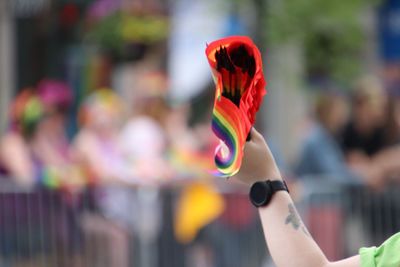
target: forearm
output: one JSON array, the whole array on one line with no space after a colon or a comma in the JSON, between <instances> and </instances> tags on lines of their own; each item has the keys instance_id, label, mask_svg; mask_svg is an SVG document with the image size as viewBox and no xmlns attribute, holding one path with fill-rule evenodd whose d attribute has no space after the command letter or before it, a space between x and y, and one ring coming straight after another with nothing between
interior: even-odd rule
<instances>
[{"instance_id":1,"label":"forearm","mask_svg":"<svg viewBox=\"0 0 400 267\"><path fill-rule=\"evenodd\" d=\"M284 266L285 267L320 267L328 265L328 261L318 246L312 238L300 218L288 193L284 191L280 191L275 193L270 203L265 207L259 208L260 216L264 231L265 236L269 250L274 261L278 267Z\"/></svg>"},{"instance_id":2,"label":"forearm","mask_svg":"<svg viewBox=\"0 0 400 267\"><path fill-rule=\"evenodd\" d=\"M259 208L259 211L264 231L266 241L273 259L278 267L356 267L360 265L360 258L359 256L332 263L328 261L323 253L308 232L296 210L289 194L285 191L276 191L271 200L265 207ZM273 177L278 180L281 176L274 159L262 135L253 128L251 132L251 140L245 144L244 155L241 168L239 172L235 177L249 186L253 186L255 182L263 181L267 177Z\"/></svg>"},{"instance_id":3,"label":"forearm","mask_svg":"<svg viewBox=\"0 0 400 267\"><path fill-rule=\"evenodd\" d=\"M270 203L265 207L259 208L259 212L264 232L265 237L271 256L278 267L353 267L360 266L360 259L359 255L336 262L329 262L319 247L309 233L301 219L295 207L289 194L284 191L277 191L274 195Z\"/></svg>"}]
</instances>

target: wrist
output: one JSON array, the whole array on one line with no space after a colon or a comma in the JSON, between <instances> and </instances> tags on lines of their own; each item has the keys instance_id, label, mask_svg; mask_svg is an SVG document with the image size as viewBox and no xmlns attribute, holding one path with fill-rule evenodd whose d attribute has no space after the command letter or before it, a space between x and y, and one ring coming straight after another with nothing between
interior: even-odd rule
<instances>
[{"instance_id":1,"label":"wrist","mask_svg":"<svg viewBox=\"0 0 400 267\"><path fill-rule=\"evenodd\" d=\"M253 182L263 181L270 180L283 180L283 179L280 172L277 168L272 169L274 170L269 170L258 176L258 179L254 179Z\"/></svg>"},{"instance_id":2,"label":"wrist","mask_svg":"<svg viewBox=\"0 0 400 267\"><path fill-rule=\"evenodd\" d=\"M234 178L235 179L243 183L247 186L251 186L255 183L260 181L273 180L282 180L282 177L278 168L276 167L270 168L260 168L260 166L257 167L253 167L251 170L243 169L237 174L233 176Z\"/></svg>"},{"instance_id":3,"label":"wrist","mask_svg":"<svg viewBox=\"0 0 400 267\"><path fill-rule=\"evenodd\" d=\"M270 173L266 175L266 178L270 180L283 180L283 179L279 170L275 170L274 172L270 172Z\"/></svg>"},{"instance_id":4,"label":"wrist","mask_svg":"<svg viewBox=\"0 0 400 267\"><path fill-rule=\"evenodd\" d=\"M251 187L254 183L259 182L268 181L266 180L277 181L281 181L283 180L279 172L275 172L275 173L266 174L258 177L256 178L248 179L248 182L247 180L246 184Z\"/></svg>"}]
</instances>

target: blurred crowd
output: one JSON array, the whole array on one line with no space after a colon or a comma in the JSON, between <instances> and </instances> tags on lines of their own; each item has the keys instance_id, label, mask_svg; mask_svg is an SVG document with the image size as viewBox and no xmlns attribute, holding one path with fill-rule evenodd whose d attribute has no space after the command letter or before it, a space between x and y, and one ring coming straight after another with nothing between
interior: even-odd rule
<instances>
[{"instance_id":1,"label":"blurred crowd","mask_svg":"<svg viewBox=\"0 0 400 267\"><path fill-rule=\"evenodd\" d=\"M250 210L246 194L240 194L240 187L232 186L233 194L227 192L227 186L215 187L215 180L210 180L209 170L213 169L213 154L217 141L210 130L209 117L189 127L190 106L186 104L171 104L166 96L167 77L161 72L149 72L136 85L147 89L136 91L130 101L110 88L93 89L80 103L77 114L78 130L71 138L67 134L67 117L71 110L74 98L71 88L64 81L44 79L33 88L23 88L15 97L10 106L10 123L0 142L0 168L3 181L11 181L22 188L43 192L58 192L57 206L64 212L53 214L55 222L59 220L68 225L60 230L61 242L77 253L82 250L82 236L102 236L106 238L109 248L106 261L113 266L128 266L132 259L132 237L147 243L156 242L163 220L160 189L177 186L184 188L173 207L175 239L185 243L197 240L196 235L204 236L200 230L217 218L221 221L208 231L207 236L216 231L226 239L233 238L228 245L217 240L214 244L223 255L218 266L228 266L231 255L235 245L249 240L246 234L256 223L254 210ZM399 158L400 154L400 99L395 90L386 89L383 82L374 76L365 76L354 83L354 88L348 93L332 86L323 87L314 94L309 116L305 121L300 153L291 168L285 168L285 175L293 185L301 185L303 179L312 178L350 187L367 188L378 195L388 187L398 182L400 170ZM370 211L361 218L368 224L372 214L383 206L377 205L365 208ZM195 251L194 259L207 252L207 246ZM324 208L323 214L337 219L339 215L332 215L332 209ZM395 221L392 228L386 229L384 234L388 234L398 227L400 222ZM320 211L314 211L310 223L314 223ZM370 222L370 231L377 232L376 225ZM336 227L343 227L342 223L337 223ZM278 149L275 154L279 158Z\"/></svg>"},{"instance_id":2,"label":"blurred crowd","mask_svg":"<svg viewBox=\"0 0 400 267\"><path fill-rule=\"evenodd\" d=\"M203 124L199 124L194 129L189 129L187 120L190 113L189 107L184 105L176 106L168 106L161 88L137 94L131 107L116 93L110 89L104 88L96 90L84 100L79 109L78 116L79 130L71 140L67 137L66 124L66 117L73 100L72 92L66 83L55 80L42 80L36 88L25 88L15 97L10 110L10 127L1 139L1 161L2 173L10 176L19 184L28 186L41 185L53 187L79 188L83 185L96 183L147 184L161 183L177 177L185 166L177 166L181 153L188 153L192 156L205 157L199 164L186 166L188 173L192 172L191 168L205 170L212 167L210 157L210 148L215 141L209 131L202 130ZM164 77L151 77L153 83Z\"/></svg>"},{"instance_id":3,"label":"blurred crowd","mask_svg":"<svg viewBox=\"0 0 400 267\"><path fill-rule=\"evenodd\" d=\"M191 128L187 127L191 108L186 105L172 105L167 103L165 94L166 78L162 73L155 72L144 76L146 90L135 93L135 97L131 104L111 89L101 88L90 93L81 103L78 113L79 130L71 139L67 135L67 117L70 113L74 98L71 88L62 81L47 79L40 81L35 88L23 88L15 97L10 107L10 125L0 142L0 159L1 181L10 181L28 190L57 192L59 209L67 209L66 217L56 212L55 216L68 225L66 232L68 246L79 248L81 232L88 234L106 235L110 248L109 266L128 266L130 254L130 236L134 231L145 240L156 238L157 226L161 223L159 189L188 181L205 180L211 176L207 172L212 169L215 140L209 128L209 122L200 122ZM183 217L177 224L176 230L178 237L184 240L193 238L192 227L196 233L196 222L179 223L187 217L184 209L178 216ZM218 197L211 204L216 205L200 224L205 224L220 213L222 202ZM213 188L208 186L206 181L199 191L213 196ZM199 184L194 190L196 195Z\"/></svg>"},{"instance_id":4,"label":"blurred crowd","mask_svg":"<svg viewBox=\"0 0 400 267\"><path fill-rule=\"evenodd\" d=\"M270 1L233 1L90 0L86 1L3 1L16 12L0 9L0 13L9 19L4 40L15 40L5 45L16 57L4 62L5 69L15 70L15 84L0 89L15 94L9 104L8 127L0 136L0 266L86 266L197 267L270 266L256 211L248 200L248 192L236 182L211 177L210 170L214 170L214 154L218 141L210 129L214 89L204 54L205 43L226 35L252 35L262 52L269 81L266 107L270 96L274 104L262 109L274 115L270 117L261 110L257 116L257 126L265 136L295 200L306 203L303 215L311 233L331 260L351 255L347 246L354 238L355 248L376 244L400 229L400 200L398 191L387 192L400 187L400 69L398 63L373 62L384 73L348 78L354 82L349 88L323 81L336 79L325 71L326 65L336 65L334 58L339 57L337 70L345 72L354 59L345 57L362 46L348 47L348 38L358 36L350 18L358 20L357 4L333 4L325 15L324 1L316 1L315 11L291 1L283 1L277 13ZM302 113L290 121L297 125L282 128L301 131L286 136L300 137L287 146L295 153L281 153L279 145L285 144L284 136L270 136L273 130L261 126L289 125L286 114L272 113L277 105L285 105L288 114L307 109L305 118ZM296 82L278 93L279 84L293 75L290 64L304 69L310 88L301 90ZM274 57L290 58L298 50L315 51L317 56L307 56L306 65L299 57L287 61L284 68L274 62ZM286 29L279 23L288 21L289 43L274 43L274 34L264 39L266 33ZM344 235L353 219L357 228L364 227L368 242ZM383 10L382 17L399 34L391 9ZM294 35L299 32L306 33L312 40L299 46ZM305 102L292 100L291 89L299 89L298 95L310 97ZM373 41L387 43L398 53L398 38ZM331 20L334 30L321 24L321 18ZM300 32L294 27L307 28L308 23L318 28ZM339 48L335 55L331 52L337 41ZM343 9L354 15L342 17ZM316 191L316 200L306 198ZM37 264L32 258L45 258ZM321 59L313 66L313 57ZM324 198L332 192L335 198ZM299 104L299 109L289 107ZM365 40L368 47L372 40Z\"/></svg>"},{"instance_id":5,"label":"blurred crowd","mask_svg":"<svg viewBox=\"0 0 400 267\"><path fill-rule=\"evenodd\" d=\"M400 165L398 159L400 151L399 143L400 139L400 99L395 90L391 91L385 88L384 83L374 76L365 76L356 81L351 91L347 94L342 90L328 86L316 94L312 118L312 122L308 124L298 162L295 171L298 176L316 175L339 183L358 184L363 184L374 189L379 190L399 179Z\"/></svg>"},{"instance_id":6,"label":"blurred crowd","mask_svg":"<svg viewBox=\"0 0 400 267\"><path fill-rule=\"evenodd\" d=\"M325 188L339 188L338 195L322 198L317 198L308 211L308 222L310 230L319 243L330 258L338 258L340 254L338 250L342 245L343 240L356 240L353 244L348 241L346 250L356 252L360 244L382 243L385 238L400 230L400 221L397 215L400 210L400 204L398 200L400 165L399 159L400 153L400 105L397 82L389 83L374 76L365 76L354 82L352 90L347 92L331 86L326 86L315 95L310 117L307 121L299 155L294 168L295 175L301 182L311 178L311 184L321 181ZM326 235L326 229L319 226L325 225L330 234ZM343 228L346 235L342 236Z\"/></svg>"}]
</instances>

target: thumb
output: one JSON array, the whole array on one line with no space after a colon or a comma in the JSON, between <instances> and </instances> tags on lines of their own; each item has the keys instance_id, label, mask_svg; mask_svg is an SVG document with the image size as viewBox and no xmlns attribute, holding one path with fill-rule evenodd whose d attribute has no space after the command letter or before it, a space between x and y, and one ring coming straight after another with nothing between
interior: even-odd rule
<instances>
[{"instance_id":1,"label":"thumb","mask_svg":"<svg viewBox=\"0 0 400 267\"><path fill-rule=\"evenodd\" d=\"M254 127L252 127L250 132L249 134L250 138L250 142L258 143L263 142L265 142L264 138L261 133L257 131Z\"/></svg>"}]
</instances>

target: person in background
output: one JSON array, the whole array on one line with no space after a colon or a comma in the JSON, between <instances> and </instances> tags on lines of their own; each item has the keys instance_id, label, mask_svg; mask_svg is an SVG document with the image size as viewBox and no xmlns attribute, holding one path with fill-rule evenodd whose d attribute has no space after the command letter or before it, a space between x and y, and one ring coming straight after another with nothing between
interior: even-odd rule
<instances>
[{"instance_id":1,"label":"person in background","mask_svg":"<svg viewBox=\"0 0 400 267\"><path fill-rule=\"evenodd\" d=\"M319 176L339 183L356 184L367 184L380 178L378 168L373 164L348 165L346 157L341 148L340 138L343 133L343 129L348 119L348 105L347 100L344 94L334 90L329 90L320 93L316 98L314 110L315 121L304 141L299 157L299 161L296 167L296 174L300 176Z\"/></svg>"},{"instance_id":2,"label":"person in background","mask_svg":"<svg viewBox=\"0 0 400 267\"><path fill-rule=\"evenodd\" d=\"M35 167L32 160L32 154L29 145L38 124L43 114L42 109L42 105L36 93L33 89L28 88L22 90L15 98L12 103L10 109L10 122L9 127L0 140L0 176L1 200L0 206L1 210L0 231L0 265L9 266L16 262L15 258L19 258L18 264L28 263L29 259L28 255L32 255L31 251L19 244L29 244L37 236L41 234L35 229L43 229L43 214L47 214L48 203L44 204L42 192L38 197L37 190L32 190L39 186ZM41 253L45 252L44 244L49 244L48 233L45 234L41 233L42 244L35 243L38 249L34 252ZM21 235L21 229L32 229L25 234ZM59 243L54 242L53 248L59 245ZM38 210L39 212L32 213L32 210ZM5 185L12 185L8 189Z\"/></svg>"},{"instance_id":3,"label":"person in background","mask_svg":"<svg viewBox=\"0 0 400 267\"><path fill-rule=\"evenodd\" d=\"M384 130L383 128L385 121L387 97L381 82L376 78L367 76L363 78L356 83L352 97L352 117L343 134L343 148L350 162L364 159L374 155L384 148Z\"/></svg>"},{"instance_id":4,"label":"person in background","mask_svg":"<svg viewBox=\"0 0 400 267\"><path fill-rule=\"evenodd\" d=\"M137 237L140 247L142 265L147 264L155 264L154 259L149 251L159 237L162 223L162 209L165 204L161 195L164 191L160 191L160 186L168 184L173 177L173 172L167 159L167 148L168 146L165 128L166 117L169 111L165 98L167 85L167 78L163 72L157 71L149 71L138 77L134 89L134 97L130 104L129 117L119 133L119 141L123 146L122 153L129 163L137 168L138 172L137 181L140 186L134 195L138 215L135 222L134 232Z\"/></svg>"},{"instance_id":5,"label":"person in background","mask_svg":"<svg viewBox=\"0 0 400 267\"><path fill-rule=\"evenodd\" d=\"M83 227L86 234L97 237L106 235L107 241L105 247L109 254L105 254L110 260L107 266L124 267L129 266L130 238L129 230L135 211L128 186L132 186L135 182L136 175L134 165L129 165L122 153L122 147L118 136L120 128L124 121L124 103L112 90L104 88L95 91L87 97L80 109L79 116L81 127L73 142L74 150L79 163L87 173L91 200L94 204L91 210L85 213L82 219Z\"/></svg>"},{"instance_id":6,"label":"person in background","mask_svg":"<svg viewBox=\"0 0 400 267\"><path fill-rule=\"evenodd\" d=\"M239 173L234 177L250 187L250 198L252 202L258 209L264 232L264 236L271 255L277 267L351 267L400 266L400 232L394 235L383 243L380 247L361 248L358 255L349 258L334 262L330 262L310 235L296 210L287 188L283 182L280 172L268 147L262 135L253 128L251 132L251 140L245 144L243 161ZM275 184L266 191L267 185Z\"/></svg>"},{"instance_id":7,"label":"person in background","mask_svg":"<svg viewBox=\"0 0 400 267\"><path fill-rule=\"evenodd\" d=\"M337 91L329 90L319 93L315 101L314 110L315 122L302 144L303 144L296 169L296 175L303 176L309 175L329 179L340 182L351 182L358 179L357 175L347 167L345 157L341 150L338 138L348 118L348 107L345 96Z\"/></svg>"},{"instance_id":8,"label":"person in background","mask_svg":"<svg viewBox=\"0 0 400 267\"><path fill-rule=\"evenodd\" d=\"M382 179L377 191L372 193L363 209L373 215L363 219L363 222L370 227L370 236L374 239L376 243L380 242L385 238L391 235L400 229L400 216L393 216L387 217L387 214L396 214L400 209L400 204L397 191L399 186L400 178L400 143L400 102L397 95L391 92L387 107L387 118L385 128L385 148L372 157L370 164L377 165L382 174ZM376 217L386 216L384 220L386 222L384 227L377 222Z\"/></svg>"},{"instance_id":9,"label":"person in background","mask_svg":"<svg viewBox=\"0 0 400 267\"><path fill-rule=\"evenodd\" d=\"M32 187L35 183L34 170L28 145L28 141L31 137L42 114L41 105L39 100L32 88L25 88L15 98L10 108L10 124L8 129L4 135L0 138L0 173L8 177L19 185L23 186Z\"/></svg>"},{"instance_id":10,"label":"person in background","mask_svg":"<svg viewBox=\"0 0 400 267\"><path fill-rule=\"evenodd\" d=\"M393 118L388 117L388 96L380 80L374 77L368 76L359 80L355 85L352 100L353 108L352 113L352 117L343 134L342 138L342 147L346 157L348 165L353 169L364 173L366 175L361 176L366 187L351 188L350 197L352 201L360 201L364 203L363 207L353 211L353 217L359 216L359 220L366 226L363 233L363 238L370 240L376 243L381 242L387 237L397 231L400 223L396 216L387 220L389 224L383 227L375 218L398 211L398 202L396 197L388 191L391 163L396 161L395 157L392 153L392 144L395 133L389 133L392 131L387 122Z\"/></svg>"},{"instance_id":11,"label":"person in background","mask_svg":"<svg viewBox=\"0 0 400 267\"><path fill-rule=\"evenodd\" d=\"M80 188L83 182L81 173L79 167L75 165L75 160L71 150L69 141L67 137L66 123L65 122L67 113L73 100L72 90L66 83L57 80L43 79L37 86L37 93L43 108L43 116L38 124L35 132L32 137L30 144L34 164L41 167L38 174L41 183L48 187L53 188L62 187L71 192Z\"/></svg>"},{"instance_id":12,"label":"person in background","mask_svg":"<svg viewBox=\"0 0 400 267\"><path fill-rule=\"evenodd\" d=\"M15 178L18 183L31 186L36 188L44 202L47 219L46 224L54 225L49 232L56 242L52 248L54 253L60 254L60 261L56 264L68 264L74 266L80 266L81 262L79 247L80 231L77 221L78 205L78 197L77 190L81 185L81 174L74 162L66 135L64 119L72 100L72 94L70 89L65 83L55 80L42 80L35 89L24 89L17 97L12 107L12 117L10 131L3 139L0 151L3 165L10 175ZM67 258L64 252L71 252L72 257Z\"/></svg>"},{"instance_id":13,"label":"person in background","mask_svg":"<svg viewBox=\"0 0 400 267\"><path fill-rule=\"evenodd\" d=\"M348 117L348 109L347 100L343 94L338 91L330 90L324 90L317 95L314 106L314 115L315 121L305 139L302 143L302 146L296 173L306 185L311 183L315 183L315 179L322 180L327 185L343 185L356 184L361 182L359 175L347 166L345 157L340 147L338 137L343 129ZM337 203L320 203L314 204L310 199L310 206L307 210L307 216L311 232L319 243L329 258L338 258L340 256L336 248L341 246L340 231L344 226L342 221L341 208ZM331 230L326 234L323 229L317 226L321 223L328 225ZM304 181L305 178L311 179L311 181Z\"/></svg>"},{"instance_id":14,"label":"person in background","mask_svg":"<svg viewBox=\"0 0 400 267\"><path fill-rule=\"evenodd\" d=\"M67 187L72 188L81 183L81 176L79 172L75 167L66 134L65 123L65 116L70 104L72 103L72 94L70 89L65 83L54 80L43 80L38 84L37 89L26 89L22 90L13 103L11 110L11 124L8 132L2 138L0 148L0 156L3 167L19 183L27 185L38 185L51 188Z\"/></svg>"},{"instance_id":15,"label":"person in background","mask_svg":"<svg viewBox=\"0 0 400 267\"><path fill-rule=\"evenodd\" d=\"M118 139L119 131L125 121L125 103L111 89L103 88L95 91L88 96L80 108L79 115L79 120L81 127L73 142L74 146L74 151L79 159L80 163L85 165L85 169L93 176L92 180L101 184L115 183L126 184L131 184L135 177L134 169L127 165L126 161L122 158L122 146Z\"/></svg>"},{"instance_id":16,"label":"person in background","mask_svg":"<svg viewBox=\"0 0 400 267\"><path fill-rule=\"evenodd\" d=\"M366 178L365 183L374 188L380 188L383 184L383 175L382 170L378 164L373 164L373 157L386 147L385 140L385 132L384 128L386 111L385 107L387 103L387 96L380 81L374 77L368 76L361 79L356 83L352 99L352 115L350 121L343 131L342 140L342 148L345 154L349 166L354 169L369 175L364 175L363 178Z\"/></svg>"},{"instance_id":17,"label":"person in background","mask_svg":"<svg viewBox=\"0 0 400 267\"><path fill-rule=\"evenodd\" d=\"M150 72L141 77L137 84L136 93L131 106L130 115L127 121L121 130L119 137L123 147L124 156L134 165L141 169L140 183L155 183L170 178L172 174L169 166L166 160L167 138L165 129L166 125L166 120L169 110L165 97L167 83L165 75L160 72Z\"/></svg>"},{"instance_id":18,"label":"person in background","mask_svg":"<svg viewBox=\"0 0 400 267\"><path fill-rule=\"evenodd\" d=\"M379 166L383 175L384 183L397 182L400 172L400 162L397 160L400 155L400 96L399 91L393 88L389 88L388 93L389 98L388 99L386 107L386 118L383 123L384 148L374 155L371 159L371 163Z\"/></svg>"},{"instance_id":19,"label":"person in background","mask_svg":"<svg viewBox=\"0 0 400 267\"><path fill-rule=\"evenodd\" d=\"M387 148L377 154L374 158L374 163L380 166L384 175L385 183L398 180L400 172L400 163L397 159L399 158L400 154L400 99L398 95L392 93L388 102L387 109L387 118L385 128L385 141Z\"/></svg>"},{"instance_id":20,"label":"person in background","mask_svg":"<svg viewBox=\"0 0 400 267\"><path fill-rule=\"evenodd\" d=\"M70 107L73 101L72 89L63 81L50 79L44 79L37 84L37 94L42 106L42 110L43 114L29 142L29 147L35 170L36 181L47 197L45 201L49 205L50 215L49 219L55 226L52 230L60 245L55 248L55 252L60 256L60 265L82 266L82 260L81 241L82 235L79 223L80 211L80 195L83 184L83 176L80 168L76 163L74 156L71 150L70 143L67 137L66 118Z\"/></svg>"}]
</instances>

